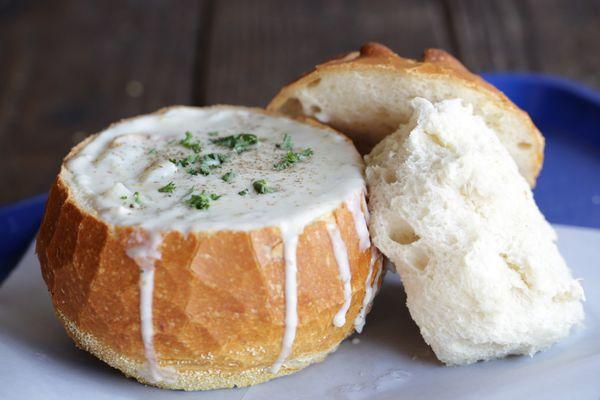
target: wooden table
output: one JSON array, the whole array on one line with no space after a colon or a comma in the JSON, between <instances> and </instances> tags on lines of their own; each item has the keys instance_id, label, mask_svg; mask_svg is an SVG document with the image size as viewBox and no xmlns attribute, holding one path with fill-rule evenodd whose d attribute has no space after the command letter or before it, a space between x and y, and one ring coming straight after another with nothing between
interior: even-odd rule
<instances>
[{"instance_id":1,"label":"wooden table","mask_svg":"<svg viewBox=\"0 0 600 400\"><path fill-rule=\"evenodd\" d=\"M467 0L348 1L220 0L181 1L155 0L0 0L0 204L46 191L57 173L60 162L71 146L113 121L174 104L204 105L218 103L264 105L281 86L317 63L337 54L356 49L365 41L380 41L405 56L416 57L427 47L441 47L455 54L474 71L535 71L564 75L600 89L600 1L568 0Z\"/></svg>"}]
</instances>

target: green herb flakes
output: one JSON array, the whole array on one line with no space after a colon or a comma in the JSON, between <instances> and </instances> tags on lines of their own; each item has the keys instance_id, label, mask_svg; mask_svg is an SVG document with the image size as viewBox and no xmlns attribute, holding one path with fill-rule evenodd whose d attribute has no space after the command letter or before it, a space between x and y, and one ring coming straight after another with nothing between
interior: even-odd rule
<instances>
[{"instance_id":1,"label":"green herb flakes","mask_svg":"<svg viewBox=\"0 0 600 400\"><path fill-rule=\"evenodd\" d=\"M198 154L192 154L184 158L180 159L178 159L170 158L169 161L178 166L185 168L194 163L198 160L199 156Z\"/></svg>"},{"instance_id":2,"label":"green herb flakes","mask_svg":"<svg viewBox=\"0 0 600 400\"><path fill-rule=\"evenodd\" d=\"M210 168L215 168L220 166L226 162L229 158L226 154L220 153L211 153L203 156L200 160L201 164Z\"/></svg>"},{"instance_id":3,"label":"green herb flakes","mask_svg":"<svg viewBox=\"0 0 600 400\"><path fill-rule=\"evenodd\" d=\"M219 132L217 131L213 131L206 133L209 135L207 136L214 137L219 135Z\"/></svg>"},{"instance_id":4,"label":"green herb flakes","mask_svg":"<svg viewBox=\"0 0 600 400\"><path fill-rule=\"evenodd\" d=\"M222 153L211 153L201 156L198 154L193 154L181 159L176 159L172 158L168 160L176 165L186 169L189 174L194 175L202 174L203 175L209 175L210 169L219 167L229 159L227 155ZM197 168L195 168L191 165L199 161L201 165Z\"/></svg>"},{"instance_id":5,"label":"green herb flakes","mask_svg":"<svg viewBox=\"0 0 600 400\"><path fill-rule=\"evenodd\" d=\"M238 191L238 195L242 196L246 196L249 192L249 191L247 188L243 190L239 192Z\"/></svg>"},{"instance_id":6,"label":"green herb flakes","mask_svg":"<svg viewBox=\"0 0 600 400\"><path fill-rule=\"evenodd\" d=\"M196 168L191 167L186 169L186 172L193 176L200 175L207 176L211 173L209 167L201 165L200 167Z\"/></svg>"},{"instance_id":7,"label":"green herb flakes","mask_svg":"<svg viewBox=\"0 0 600 400\"><path fill-rule=\"evenodd\" d=\"M126 195L122 195L124 196L120 196L120 197L121 200L125 200L129 197Z\"/></svg>"},{"instance_id":8,"label":"green herb flakes","mask_svg":"<svg viewBox=\"0 0 600 400\"><path fill-rule=\"evenodd\" d=\"M136 191L133 196L134 200L135 203L139 205L141 205L142 204L140 196L140 193Z\"/></svg>"},{"instance_id":9,"label":"green herb flakes","mask_svg":"<svg viewBox=\"0 0 600 400\"><path fill-rule=\"evenodd\" d=\"M277 170L281 170L286 169L301 161L305 160L309 158L313 155L313 149L308 148L300 152L288 151L278 163L274 164L274 168Z\"/></svg>"},{"instance_id":10,"label":"green herb flakes","mask_svg":"<svg viewBox=\"0 0 600 400\"><path fill-rule=\"evenodd\" d=\"M221 178L224 182L229 182L232 180L235 175L235 173L231 171L229 171L222 175Z\"/></svg>"},{"instance_id":11,"label":"green herb flakes","mask_svg":"<svg viewBox=\"0 0 600 400\"><path fill-rule=\"evenodd\" d=\"M231 135L224 137L215 139L211 139L211 143L234 150L237 154L245 151L250 150L251 146L255 145L258 141L257 136L253 134L245 133L241 133L236 135Z\"/></svg>"},{"instance_id":12,"label":"green herb flakes","mask_svg":"<svg viewBox=\"0 0 600 400\"><path fill-rule=\"evenodd\" d=\"M187 205L193 208L200 210L205 210L209 208L210 206L210 197L203 192L204 193L202 193L198 195L191 195L185 202Z\"/></svg>"},{"instance_id":13,"label":"green herb flakes","mask_svg":"<svg viewBox=\"0 0 600 400\"><path fill-rule=\"evenodd\" d=\"M221 167L229 158L226 154L220 153L209 153L211 154L206 154L199 158L200 166L196 168L191 167L186 170L189 174L194 175L200 174L206 176L210 174L210 170L212 169Z\"/></svg>"},{"instance_id":14,"label":"green herb flakes","mask_svg":"<svg viewBox=\"0 0 600 400\"><path fill-rule=\"evenodd\" d=\"M285 133L282 140L282 143L276 145L277 148L285 150L291 150L293 149L293 145L291 137L289 134Z\"/></svg>"},{"instance_id":15,"label":"green herb flakes","mask_svg":"<svg viewBox=\"0 0 600 400\"><path fill-rule=\"evenodd\" d=\"M158 192L165 193L172 193L175 188L175 183L173 182L169 182L168 184L158 189Z\"/></svg>"},{"instance_id":16,"label":"green herb flakes","mask_svg":"<svg viewBox=\"0 0 600 400\"><path fill-rule=\"evenodd\" d=\"M271 193L275 191L276 190L270 187L269 187L265 179L261 179L253 182L253 187L256 193L260 194L264 194Z\"/></svg>"},{"instance_id":17,"label":"green herb flakes","mask_svg":"<svg viewBox=\"0 0 600 400\"><path fill-rule=\"evenodd\" d=\"M189 206L196 209L201 210L207 210L210 206L210 202L217 200L223 196L219 195L213 193L208 195L204 190L202 193L198 195L193 194L184 202Z\"/></svg>"},{"instance_id":18,"label":"green herb flakes","mask_svg":"<svg viewBox=\"0 0 600 400\"><path fill-rule=\"evenodd\" d=\"M199 153L201 150L201 142L197 141L193 141L193 135L191 132L187 131L185 133L185 138L179 141L179 144L184 147L188 149L190 149L195 153Z\"/></svg>"}]
</instances>

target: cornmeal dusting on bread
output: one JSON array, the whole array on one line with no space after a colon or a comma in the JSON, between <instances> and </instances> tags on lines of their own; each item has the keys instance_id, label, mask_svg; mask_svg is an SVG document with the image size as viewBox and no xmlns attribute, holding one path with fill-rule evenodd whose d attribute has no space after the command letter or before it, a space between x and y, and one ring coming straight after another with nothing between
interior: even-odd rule
<instances>
[{"instance_id":1,"label":"cornmeal dusting on bread","mask_svg":"<svg viewBox=\"0 0 600 400\"><path fill-rule=\"evenodd\" d=\"M163 387L184 387L180 382L182 372L170 358L162 356L166 351L154 342L165 327L157 325L156 305L161 276L171 255L161 253L167 248L168 236L176 232L186 237L208 237L226 232L254 235L274 228L281 244L271 243L259 264L260 268L269 268L281 260L284 267L283 287L269 289L283 294L283 332L279 354L270 365L257 365L251 374L260 374L262 380L288 373L310 363L304 354L295 352L297 329L302 320L299 310L299 269L301 265L300 243L308 228L313 236L317 225L326 221L325 238L329 231L331 252L337 267L342 302L333 318L337 330L347 333L352 324L346 324L346 313L357 316L358 308L349 309L356 303L356 287L363 288L364 273L359 283L352 280L350 260L378 257L371 248L363 209L365 190L362 159L348 140L330 129L248 109L223 107L201 109L186 107L176 107L164 112L135 118L115 124L78 147L65 161L60 175L77 205L115 231L130 230L124 253L139 266L139 310L140 332L145 361L132 369L116 362L107 361L144 382ZM347 235L331 221L340 210L347 214L356 238L349 243ZM364 265L369 271L362 297L361 315L372 299L370 294L374 263ZM204 254L196 248L197 258L185 268L202 268ZM264 357L265 348L249 347L243 351Z\"/></svg>"}]
</instances>

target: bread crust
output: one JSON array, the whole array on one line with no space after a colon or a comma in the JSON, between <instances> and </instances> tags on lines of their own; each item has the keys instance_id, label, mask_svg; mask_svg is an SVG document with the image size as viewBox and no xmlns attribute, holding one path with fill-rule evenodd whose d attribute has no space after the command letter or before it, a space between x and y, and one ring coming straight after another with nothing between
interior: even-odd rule
<instances>
[{"instance_id":1,"label":"bread crust","mask_svg":"<svg viewBox=\"0 0 600 400\"><path fill-rule=\"evenodd\" d=\"M526 127L527 135L533 148L527 179L532 186L541 169L543 162L544 138L535 126L528 114L515 105L500 91L477 75L473 74L459 61L444 50L431 48L425 50L421 61L401 57L385 46L377 43L367 43L361 47L360 51L355 51L316 66L314 70L303 75L289 84L283 87L267 106L268 110L285 112L286 103L290 98L294 98L296 92L306 87L326 74L334 74L340 71L374 71L426 79L439 79L475 90L485 95L488 100L504 112L512 114ZM388 133L382 135L377 134L371 137L364 133L352 132L341 129L354 140L359 150L366 153Z\"/></svg>"},{"instance_id":2,"label":"bread crust","mask_svg":"<svg viewBox=\"0 0 600 400\"><path fill-rule=\"evenodd\" d=\"M143 374L145 358L140 323L139 267L126 253L135 228L107 224L92 210L78 203L62 175L66 173L63 167L50 192L36 247L42 270L57 315L76 344L114 367L143 382L171 389L197 390L251 385L293 372L323 358L354 330L353 322L360 310L365 291L365 280L370 266L371 250L361 251L352 215L343 202L333 211L309 223L300 237L298 251L298 328L291 355L276 374L269 370L280 352L285 313L283 243L278 227L270 226L250 231L191 232L185 235L176 231L163 232L162 258L156 262L153 304L154 345L161 367L174 367L178 374L174 381L150 382ZM325 224L336 221L347 248L352 276L352 301L344 326L337 329L331 321L344 301L343 288ZM90 138L70 151L65 162L85 146ZM373 276L382 263L375 262Z\"/></svg>"}]
</instances>

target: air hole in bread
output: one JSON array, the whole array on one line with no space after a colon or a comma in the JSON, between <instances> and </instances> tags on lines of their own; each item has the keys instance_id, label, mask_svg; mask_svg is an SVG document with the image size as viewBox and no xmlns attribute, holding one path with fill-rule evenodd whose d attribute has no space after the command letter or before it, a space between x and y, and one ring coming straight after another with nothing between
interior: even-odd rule
<instances>
[{"instance_id":1,"label":"air hole in bread","mask_svg":"<svg viewBox=\"0 0 600 400\"><path fill-rule=\"evenodd\" d=\"M430 260L425 251L419 248L413 247L408 250L405 255L407 261L411 267L420 271L424 271L428 265Z\"/></svg>"},{"instance_id":2,"label":"air hole in bread","mask_svg":"<svg viewBox=\"0 0 600 400\"><path fill-rule=\"evenodd\" d=\"M315 87L319 85L321 81L321 78L317 78L319 79L316 79L307 84L307 87Z\"/></svg>"},{"instance_id":3,"label":"air hole in bread","mask_svg":"<svg viewBox=\"0 0 600 400\"><path fill-rule=\"evenodd\" d=\"M292 98L287 99L284 104L280 107L278 111L284 114L289 115L293 117L298 117L303 115L303 109L302 104L299 99L295 97L290 97Z\"/></svg>"},{"instance_id":4,"label":"air hole in bread","mask_svg":"<svg viewBox=\"0 0 600 400\"><path fill-rule=\"evenodd\" d=\"M388 237L393 241L401 245L408 245L415 242L421 238L415 233L415 232L411 225L406 221L400 217L393 215L388 218L387 223Z\"/></svg>"},{"instance_id":5,"label":"air hole in bread","mask_svg":"<svg viewBox=\"0 0 600 400\"><path fill-rule=\"evenodd\" d=\"M517 273L524 284L529 288L531 288L531 285L527 279L527 277L524 270L519 265L515 263L510 261L507 254L501 252L500 256L504 261L508 267L509 268Z\"/></svg>"},{"instance_id":6,"label":"air hole in bread","mask_svg":"<svg viewBox=\"0 0 600 400\"><path fill-rule=\"evenodd\" d=\"M312 115L321 113L322 109L317 105L311 105L310 107L310 111Z\"/></svg>"},{"instance_id":7,"label":"air hole in bread","mask_svg":"<svg viewBox=\"0 0 600 400\"><path fill-rule=\"evenodd\" d=\"M383 177L386 183L391 184L395 183L397 182L397 178L395 170L390 169L386 169L384 172Z\"/></svg>"},{"instance_id":8,"label":"air hole in bread","mask_svg":"<svg viewBox=\"0 0 600 400\"><path fill-rule=\"evenodd\" d=\"M526 150L531 148L532 146L532 144L527 142L520 142L519 141L518 146L520 149L524 149Z\"/></svg>"},{"instance_id":9,"label":"air hole in bread","mask_svg":"<svg viewBox=\"0 0 600 400\"><path fill-rule=\"evenodd\" d=\"M431 133L427 133L428 136L430 140L439 146L445 148L446 146L439 136L436 134Z\"/></svg>"}]
</instances>

